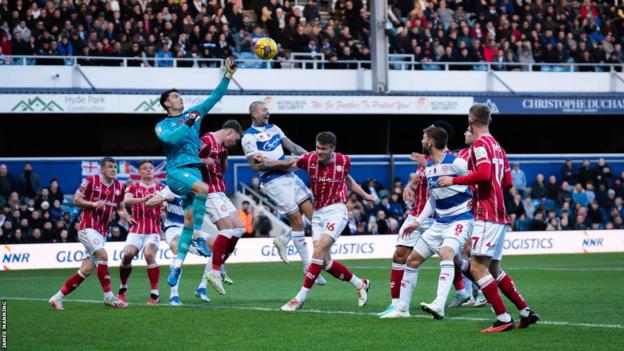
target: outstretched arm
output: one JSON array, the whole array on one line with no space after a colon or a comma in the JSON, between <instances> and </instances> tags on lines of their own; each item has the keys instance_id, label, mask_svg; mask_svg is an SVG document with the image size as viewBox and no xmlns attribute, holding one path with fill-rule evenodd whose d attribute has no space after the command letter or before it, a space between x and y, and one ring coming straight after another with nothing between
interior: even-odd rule
<instances>
[{"instance_id":1,"label":"outstretched arm","mask_svg":"<svg viewBox=\"0 0 624 351\"><path fill-rule=\"evenodd\" d=\"M153 196L146 202L146 206L150 208L158 207L159 206L163 204L166 200L166 198L160 194L158 193Z\"/></svg>"},{"instance_id":2,"label":"outstretched arm","mask_svg":"<svg viewBox=\"0 0 624 351\"><path fill-rule=\"evenodd\" d=\"M216 104L223 96L227 90L228 86L233 74L236 70L236 65L232 59L228 58L225 62L224 65L226 69L226 72L224 76L221 80L219 84L213 91L209 97L200 104L190 109L192 110L197 110L200 114L202 116L208 113Z\"/></svg>"},{"instance_id":3,"label":"outstretched arm","mask_svg":"<svg viewBox=\"0 0 624 351\"><path fill-rule=\"evenodd\" d=\"M299 156L304 154L308 152L303 148L295 143L287 137L284 136L281 141L284 148L288 150L293 154Z\"/></svg>"},{"instance_id":4,"label":"outstretched arm","mask_svg":"<svg viewBox=\"0 0 624 351\"><path fill-rule=\"evenodd\" d=\"M345 183L349 189L361 197L366 201L370 203L374 202L374 197L371 195L365 192L361 186L350 176L349 174L345 180Z\"/></svg>"},{"instance_id":5,"label":"outstretched arm","mask_svg":"<svg viewBox=\"0 0 624 351\"><path fill-rule=\"evenodd\" d=\"M266 172L266 171L275 170L289 171L296 168L296 159L275 160L271 160L264 158L259 154L247 156L247 160L251 168L255 171Z\"/></svg>"}]
</instances>

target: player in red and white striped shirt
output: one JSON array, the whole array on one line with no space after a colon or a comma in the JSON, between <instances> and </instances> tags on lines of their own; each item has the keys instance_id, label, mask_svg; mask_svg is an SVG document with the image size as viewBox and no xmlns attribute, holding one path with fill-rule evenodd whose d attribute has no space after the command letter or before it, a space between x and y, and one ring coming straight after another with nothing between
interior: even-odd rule
<instances>
[{"instance_id":1,"label":"player in red and white striped shirt","mask_svg":"<svg viewBox=\"0 0 624 351\"><path fill-rule=\"evenodd\" d=\"M475 224L472 236L472 255L470 263L470 273L494 309L497 317L493 326L482 330L482 332L496 332L513 329L515 325L503 303L498 290L499 288L516 306L520 312L521 321L518 327L525 328L539 320L539 316L529 309L528 305L517 290L513 281L501 268L500 263L509 218L504 205L503 192L509 190L512 186L508 160L505 152L495 139L489 132L489 125L491 121L490 109L486 106L477 104L470 108L468 120L469 128L476 139L470 149L469 170L473 171L469 175L451 178L442 176L438 181L439 186L447 186L455 184L473 185L475 189L473 196L473 205L475 217Z\"/></svg>"},{"instance_id":2,"label":"player in red and white striped shirt","mask_svg":"<svg viewBox=\"0 0 624 351\"><path fill-rule=\"evenodd\" d=\"M70 277L56 294L50 298L49 302L56 310L63 310L63 297L77 288L88 275L97 267L97 273L104 295L104 303L114 308L127 308L127 304L112 293L110 285L110 276L108 268L108 255L104 246L108 232L110 222L116 210L120 209L124 217L128 216L122 205L123 201L124 187L119 181L115 179L117 166L114 159L107 157L100 161L101 174L90 176L84 179L74 196L74 205L82 208L78 237L85 248L85 258L82 262L80 269Z\"/></svg>"},{"instance_id":3,"label":"player in red and white striped shirt","mask_svg":"<svg viewBox=\"0 0 624 351\"><path fill-rule=\"evenodd\" d=\"M206 203L206 211L211 221L219 229L214 241L208 239L208 244L213 253L205 268L204 278L196 291L200 296L205 293L206 282L210 282L218 293L224 295L225 291L223 285L223 273L222 266L235 248L237 242L244 233L244 226L240 219L238 212L225 193L226 185L223 175L227 169L227 163L228 149L233 147L239 143L242 135L242 128L236 120L227 120L220 130L204 134L201 139L202 143L199 154L203 162L201 170L203 180L209 187Z\"/></svg>"},{"instance_id":4,"label":"player in red and white striped shirt","mask_svg":"<svg viewBox=\"0 0 624 351\"><path fill-rule=\"evenodd\" d=\"M147 273L150 283L150 297L146 304L157 304L160 300L158 286L160 270L156 257L162 232L161 225L162 225L160 208L148 208L145 203L162 189L162 185L156 183L154 177L154 166L151 160L143 160L138 165L140 178L139 182L131 185L126 189L125 200L125 206L130 207L132 214L132 225L126 240L121 264L119 269L120 273L120 288L118 294L119 298L126 301L127 287L127 282L132 270L132 260L142 249L147 266Z\"/></svg>"},{"instance_id":5,"label":"player in red and white striped shirt","mask_svg":"<svg viewBox=\"0 0 624 351\"><path fill-rule=\"evenodd\" d=\"M359 278L340 263L331 259L330 248L338 238L348 222L346 203L348 191L347 187L368 202L373 202L373 197L365 192L352 178L349 174L351 161L348 156L335 152L336 138L334 133L325 131L320 133L316 137L316 151L302 155L296 162L296 166L306 171L310 177L311 189L314 196L314 212L312 218L312 230L314 249L311 263L306 272L302 288L298 294L281 308L284 311L295 311L302 306L309 292L321 271L324 269L338 279L349 282L355 287L358 298L359 306L365 306L368 297L367 293L370 284L368 280Z\"/></svg>"}]
</instances>

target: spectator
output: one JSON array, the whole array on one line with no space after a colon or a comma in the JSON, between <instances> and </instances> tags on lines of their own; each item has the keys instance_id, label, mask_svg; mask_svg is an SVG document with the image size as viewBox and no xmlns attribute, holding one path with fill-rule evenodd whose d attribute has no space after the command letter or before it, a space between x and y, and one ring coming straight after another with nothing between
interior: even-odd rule
<instances>
[{"instance_id":1,"label":"spectator","mask_svg":"<svg viewBox=\"0 0 624 351\"><path fill-rule=\"evenodd\" d=\"M70 242L69 233L67 229L64 229L59 232L58 240L57 238L55 242L62 243L66 243Z\"/></svg>"},{"instance_id":2,"label":"spectator","mask_svg":"<svg viewBox=\"0 0 624 351\"><path fill-rule=\"evenodd\" d=\"M254 218L250 208L250 201L243 201L241 207L238 211L241 221L244 225L245 228L244 235L252 237L254 236L253 223Z\"/></svg>"},{"instance_id":3,"label":"spectator","mask_svg":"<svg viewBox=\"0 0 624 351\"><path fill-rule=\"evenodd\" d=\"M383 210L379 210L377 213L376 218L376 226L377 230L376 233L381 234L390 234L390 224L389 220L386 215L386 214Z\"/></svg>"},{"instance_id":4,"label":"spectator","mask_svg":"<svg viewBox=\"0 0 624 351\"><path fill-rule=\"evenodd\" d=\"M542 231L546 229L546 224L544 220L544 214L541 210L537 210L534 215L533 219L530 223L529 228L529 230L534 231Z\"/></svg>"},{"instance_id":5,"label":"spectator","mask_svg":"<svg viewBox=\"0 0 624 351\"><path fill-rule=\"evenodd\" d=\"M168 45L163 45L163 47L157 52L156 57L156 63L158 67L173 67L173 55L171 51L169 49Z\"/></svg>"},{"instance_id":6,"label":"spectator","mask_svg":"<svg viewBox=\"0 0 624 351\"><path fill-rule=\"evenodd\" d=\"M565 159L565 163L561 171L561 177L562 181L566 182L571 185L573 186L576 184L577 180L577 175L576 170L571 159Z\"/></svg>"},{"instance_id":7,"label":"spectator","mask_svg":"<svg viewBox=\"0 0 624 351\"><path fill-rule=\"evenodd\" d=\"M36 228L34 229L33 229L29 242L33 244L40 244L45 243L47 242L43 236L40 228Z\"/></svg>"},{"instance_id":8,"label":"spectator","mask_svg":"<svg viewBox=\"0 0 624 351\"><path fill-rule=\"evenodd\" d=\"M12 244L24 244L28 243L28 241L27 236L23 233L22 229L18 228L13 232L11 243Z\"/></svg>"},{"instance_id":9,"label":"spectator","mask_svg":"<svg viewBox=\"0 0 624 351\"><path fill-rule=\"evenodd\" d=\"M531 196L532 198L542 200L546 195L546 188L544 182L544 178L543 174L538 174L536 177L535 183L533 185L531 189Z\"/></svg>"},{"instance_id":10,"label":"spectator","mask_svg":"<svg viewBox=\"0 0 624 351\"><path fill-rule=\"evenodd\" d=\"M10 238L5 234L2 226L0 226L0 244L7 244L9 242Z\"/></svg>"},{"instance_id":11,"label":"spectator","mask_svg":"<svg viewBox=\"0 0 624 351\"><path fill-rule=\"evenodd\" d=\"M527 186L525 173L524 172L520 167L519 163L515 162L514 161L513 166L511 171L512 177L512 181L513 185L520 194L523 195L525 194Z\"/></svg>"},{"instance_id":12,"label":"spectator","mask_svg":"<svg viewBox=\"0 0 624 351\"><path fill-rule=\"evenodd\" d=\"M382 187L380 183L373 178L368 178L362 185L363 190L367 193L371 195L375 198L375 203L379 203L380 199L379 191L381 191Z\"/></svg>"},{"instance_id":13,"label":"spectator","mask_svg":"<svg viewBox=\"0 0 624 351\"><path fill-rule=\"evenodd\" d=\"M0 197L4 198L0 200L0 201L4 200L6 202L9 198L11 194L17 190L17 185L15 179L8 171L6 164L0 164Z\"/></svg>"},{"instance_id":14,"label":"spectator","mask_svg":"<svg viewBox=\"0 0 624 351\"><path fill-rule=\"evenodd\" d=\"M604 158L600 158L596 167L593 171L593 180L596 185L604 184L606 188L609 183L610 178L612 177L612 173Z\"/></svg>"},{"instance_id":15,"label":"spectator","mask_svg":"<svg viewBox=\"0 0 624 351\"><path fill-rule=\"evenodd\" d=\"M32 171L32 166L29 162L24 165L24 171L20 178L19 183L19 193L28 198L33 198L39 191L39 178L38 174Z\"/></svg>"},{"instance_id":16,"label":"spectator","mask_svg":"<svg viewBox=\"0 0 624 351\"><path fill-rule=\"evenodd\" d=\"M598 203L595 201L593 201L590 206L587 212L587 218L589 222L590 226L594 224L602 224L603 220L602 214L599 207Z\"/></svg>"},{"instance_id":17,"label":"spectator","mask_svg":"<svg viewBox=\"0 0 624 351\"><path fill-rule=\"evenodd\" d=\"M586 184L593 179L591 167L590 169L590 162L588 159L584 159L586 160L583 160L582 167L579 169L578 174L578 182L582 184Z\"/></svg>"},{"instance_id":18,"label":"spectator","mask_svg":"<svg viewBox=\"0 0 624 351\"><path fill-rule=\"evenodd\" d=\"M528 195L526 195L523 201L523 205L527 219L532 220L536 209L531 196L529 193Z\"/></svg>"},{"instance_id":19,"label":"spectator","mask_svg":"<svg viewBox=\"0 0 624 351\"><path fill-rule=\"evenodd\" d=\"M52 203L56 200L57 200L62 204L64 201L64 194L62 190L60 189L59 184L57 179L53 178L50 180L50 184L49 189L48 187L51 203Z\"/></svg>"},{"instance_id":20,"label":"spectator","mask_svg":"<svg viewBox=\"0 0 624 351\"><path fill-rule=\"evenodd\" d=\"M555 176L550 174L549 178L548 183L546 186L546 197L554 201L557 201L559 196L559 191L560 189Z\"/></svg>"},{"instance_id":21,"label":"spectator","mask_svg":"<svg viewBox=\"0 0 624 351\"><path fill-rule=\"evenodd\" d=\"M579 204L582 206L586 206L589 204L589 200L585 191L581 185L581 183L577 183L572 193L572 200L574 204Z\"/></svg>"}]
</instances>

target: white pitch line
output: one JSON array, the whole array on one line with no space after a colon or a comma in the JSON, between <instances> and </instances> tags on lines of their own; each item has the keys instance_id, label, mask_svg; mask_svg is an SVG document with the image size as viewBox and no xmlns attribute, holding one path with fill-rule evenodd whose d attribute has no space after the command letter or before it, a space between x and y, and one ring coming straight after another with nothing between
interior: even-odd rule
<instances>
[{"instance_id":1,"label":"white pitch line","mask_svg":"<svg viewBox=\"0 0 624 351\"><path fill-rule=\"evenodd\" d=\"M274 308L247 306L232 306L222 305L218 306L202 304L188 304L186 303L181 306L174 306L164 303L156 306L143 304L131 304L132 308L134 306L152 308L159 307L182 308L187 307L213 309L224 310L230 309L239 310L246 310L266 312L275 312L284 313L279 308ZM604 329L624 329L624 325L620 324L602 324L577 322L546 320L541 320L537 323L541 325L563 326ZM376 316L376 313L369 312L343 311L331 311L315 309L302 309L295 313L310 313L315 314L338 315L369 316ZM20 297L10 297L0 296L0 300L35 301L48 301L48 299L42 298ZM444 317L449 320L472 321L485 322L491 322L491 319L474 317ZM96 304L103 304L103 301L99 300L73 299L65 299L65 302L72 302ZM425 315L412 315L410 318L431 319L431 316Z\"/></svg>"}]
</instances>

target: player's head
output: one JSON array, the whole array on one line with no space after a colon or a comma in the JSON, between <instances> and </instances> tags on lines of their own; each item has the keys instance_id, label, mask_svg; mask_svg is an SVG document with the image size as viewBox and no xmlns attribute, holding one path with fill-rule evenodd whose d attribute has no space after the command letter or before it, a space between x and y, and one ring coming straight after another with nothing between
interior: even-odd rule
<instances>
[{"instance_id":1,"label":"player's head","mask_svg":"<svg viewBox=\"0 0 624 351\"><path fill-rule=\"evenodd\" d=\"M101 159L100 164L100 169L101 173L105 178L110 179L115 178L117 172L117 168L116 161L111 157L105 157Z\"/></svg>"},{"instance_id":2,"label":"player's head","mask_svg":"<svg viewBox=\"0 0 624 351\"><path fill-rule=\"evenodd\" d=\"M423 152L428 155L431 155L433 149L442 150L446 149L448 139L448 135L444 129L440 127L432 126L429 127L423 130L423 138L422 140Z\"/></svg>"},{"instance_id":3,"label":"player's head","mask_svg":"<svg viewBox=\"0 0 624 351\"><path fill-rule=\"evenodd\" d=\"M252 122L256 125L262 126L268 124L270 115L267 104L263 101L255 101L250 104L249 108L249 112L252 119Z\"/></svg>"},{"instance_id":4,"label":"player's head","mask_svg":"<svg viewBox=\"0 0 624 351\"><path fill-rule=\"evenodd\" d=\"M439 127L445 130L448 136L448 140L452 140L454 135L454 129L448 122L441 120L437 120L432 123L433 126Z\"/></svg>"},{"instance_id":5,"label":"player's head","mask_svg":"<svg viewBox=\"0 0 624 351\"><path fill-rule=\"evenodd\" d=\"M222 143L224 147L229 148L233 147L239 143L242 135L242 128L239 122L235 120L227 120L223 125L221 129L223 130L223 138Z\"/></svg>"},{"instance_id":6,"label":"player's head","mask_svg":"<svg viewBox=\"0 0 624 351\"><path fill-rule=\"evenodd\" d=\"M149 181L153 180L154 176L154 165L152 161L148 160L144 160L140 161L138 166L140 178L145 181Z\"/></svg>"},{"instance_id":7,"label":"player's head","mask_svg":"<svg viewBox=\"0 0 624 351\"><path fill-rule=\"evenodd\" d=\"M491 113L490 109L487 105L481 104L474 104L469 110L469 117L468 119L469 127L488 127L491 121Z\"/></svg>"},{"instance_id":8,"label":"player's head","mask_svg":"<svg viewBox=\"0 0 624 351\"><path fill-rule=\"evenodd\" d=\"M178 90L174 89L169 89L161 94L160 99L160 103L164 110L169 114L179 114L184 110L184 106L182 97Z\"/></svg>"},{"instance_id":9,"label":"player's head","mask_svg":"<svg viewBox=\"0 0 624 351\"><path fill-rule=\"evenodd\" d=\"M335 149L337 141L337 138L335 134L329 131L324 131L317 134L316 139L316 152L318 155L320 161L328 161L331 157Z\"/></svg>"},{"instance_id":10,"label":"player's head","mask_svg":"<svg viewBox=\"0 0 624 351\"><path fill-rule=\"evenodd\" d=\"M473 143L475 139L475 137L473 133L472 134L471 129L469 126L464 133L465 143L466 146L471 146Z\"/></svg>"}]
</instances>

